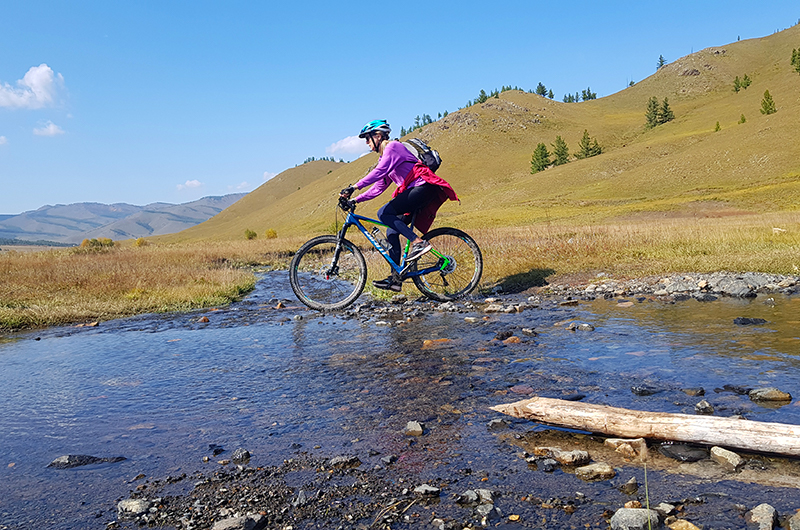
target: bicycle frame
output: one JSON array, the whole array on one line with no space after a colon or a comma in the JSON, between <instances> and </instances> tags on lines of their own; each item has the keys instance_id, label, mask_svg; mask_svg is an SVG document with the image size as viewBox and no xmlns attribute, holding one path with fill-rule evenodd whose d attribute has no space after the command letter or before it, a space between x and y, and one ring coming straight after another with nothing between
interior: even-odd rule
<instances>
[{"instance_id":1,"label":"bicycle frame","mask_svg":"<svg viewBox=\"0 0 800 530\"><path fill-rule=\"evenodd\" d=\"M345 221L338 235L339 241L335 253L335 262L338 262L338 258L341 247L341 242L345 237L347 231L351 226L355 226L367 239L374 248L379 251L382 256L397 274L403 279L412 277L425 275L440 270L444 270L451 262L451 258L433 249L430 252L439 258L436 266L414 271L409 270L412 264L405 261L405 257L408 253L411 242L407 241L402 255L400 264L395 263L393 259L389 256L388 251L382 247L374 237L364 226L361 222L366 222L385 227L387 226L376 220L356 214L352 211L348 211Z\"/></svg>"}]
</instances>

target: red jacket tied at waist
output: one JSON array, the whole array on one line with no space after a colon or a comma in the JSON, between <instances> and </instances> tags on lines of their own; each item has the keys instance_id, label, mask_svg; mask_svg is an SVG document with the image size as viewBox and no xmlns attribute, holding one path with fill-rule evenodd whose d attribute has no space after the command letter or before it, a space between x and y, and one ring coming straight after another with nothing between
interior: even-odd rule
<instances>
[{"instance_id":1,"label":"red jacket tied at waist","mask_svg":"<svg viewBox=\"0 0 800 530\"><path fill-rule=\"evenodd\" d=\"M424 207L417 212L416 218L414 224L415 228L424 234L428 232L432 224L441 205L448 200L458 200L457 194L447 181L437 176L425 165L421 163L417 163L411 170L405 178L402 184L393 192L393 198L406 190L409 184L420 178L439 187L437 197Z\"/></svg>"}]
</instances>

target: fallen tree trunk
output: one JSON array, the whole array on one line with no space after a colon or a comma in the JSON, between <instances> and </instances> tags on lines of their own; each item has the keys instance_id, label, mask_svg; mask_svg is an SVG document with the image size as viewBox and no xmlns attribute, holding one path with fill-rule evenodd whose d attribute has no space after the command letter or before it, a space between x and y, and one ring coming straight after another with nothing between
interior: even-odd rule
<instances>
[{"instance_id":1,"label":"fallen tree trunk","mask_svg":"<svg viewBox=\"0 0 800 530\"><path fill-rule=\"evenodd\" d=\"M516 417L562 427L627 438L643 438L715 445L753 451L795 456L800 456L800 426L786 424L752 421L743 419L641 411L548 398L537 397L512 403L495 406L493 410Z\"/></svg>"}]
</instances>

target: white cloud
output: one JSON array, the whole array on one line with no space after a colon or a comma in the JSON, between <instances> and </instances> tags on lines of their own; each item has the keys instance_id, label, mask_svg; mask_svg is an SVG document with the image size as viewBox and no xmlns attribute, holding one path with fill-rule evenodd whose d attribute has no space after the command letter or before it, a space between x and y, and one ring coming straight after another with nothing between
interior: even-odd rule
<instances>
[{"instance_id":1,"label":"white cloud","mask_svg":"<svg viewBox=\"0 0 800 530\"><path fill-rule=\"evenodd\" d=\"M199 181L195 179L193 180L188 180L184 183L186 184L181 184L177 185L177 189L180 190L198 188L202 187L204 185Z\"/></svg>"},{"instance_id":2,"label":"white cloud","mask_svg":"<svg viewBox=\"0 0 800 530\"><path fill-rule=\"evenodd\" d=\"M239 191L248 189L251 187L249 183L245 181L235 186L228 186L228 190L231 191Z\"/></svg>"},{"instance_id":3,"label":"white cloud","mask_svg":"<svg viewBox=\"0 0 800 530\"><path fill-rule=\"evenodd\" d=\"M0 136L0 145L8 144L7 143L7 138L4 136Z\"/></svg>"},{"instance_id":4,"label":"white cloud","mask_svg":"<svg viewBox=\"0 0 800 530\"><path fill-rule=\"evenodd\" d=\"M265 171L263 174L263 180L266 181L270 180L271 179L276 176L277 176L277 173L276 173Z\"/></svg>"},{"instance_id":5,"label":"white cloud","mask_svg":"<svg viewBox=\"0 0 800 530\"><path fill-rule=\"evenodd\" d=\"M48 121L44 126L34 129L33 132L35 135L42 136L54 136L66 133L65 131L51 121Z\"/></svg>"},{"instance_id":6,"label":"white cloud","mask_svg":"<svg viewBox=\"0 0 800 530\"><path fill-rule=\"evenodd\" d=\"M361 155L369 152L369 148L367 146L365 141L357 136L350 136L334 143L326 148L326 152L329 154L338 155Z\"/></svg>"},{"instance_id":7,"label":"white cloud","mask_svg":"<svg viewBox=\"0 0 800 530\"><path fill-rule=\"evenodd\" d=\"M63 75L54 73L48 65L44 63L38 66L31 67L21 80L16 81L16 88L6 83L0 84L0 107L32 109L37 109L53 105L55 101L58 88L63 85Z\"/></svg>"}]
</instances>

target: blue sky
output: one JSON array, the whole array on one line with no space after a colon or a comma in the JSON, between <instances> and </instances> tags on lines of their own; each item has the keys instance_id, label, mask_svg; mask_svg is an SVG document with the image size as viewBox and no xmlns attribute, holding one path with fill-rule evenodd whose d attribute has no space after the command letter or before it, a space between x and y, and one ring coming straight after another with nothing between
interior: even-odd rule
<instances>
[{"instance_id":1,"label":"blue sky","mask_svg":"<svg viewBox=\"0 0 800 530\"><path fill-rule=\"evenodd\" d=\"M508 0L502 3L453 1L410 2L306 2L48 1L5 2L0 8L0 214L14 214L52 204L90 201L108 203L186 202L205 196L253 190L270 177L313 156L351 160L363 152L363 143L353 139L365 121L386 118L396 131L412 124L416 115L456 111L479 93L510 85L530 90L542 81L558 99L589 87L603 98L653 74L660 54L669 62L703 48L768 35L796 24L800 16L796 2L678 1L670 3L630 2L537 2Z\"/></svg>"}]
</instances>

